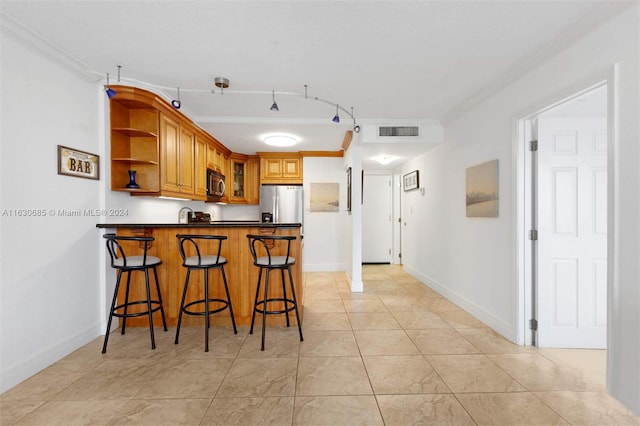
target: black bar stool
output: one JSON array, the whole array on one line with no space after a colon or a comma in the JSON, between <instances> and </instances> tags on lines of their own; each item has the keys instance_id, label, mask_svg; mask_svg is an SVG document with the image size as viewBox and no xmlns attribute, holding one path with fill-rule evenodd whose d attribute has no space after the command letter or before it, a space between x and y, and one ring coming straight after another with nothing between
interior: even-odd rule
<instances>
[{"instance_id":1,"label":"black bar stool","mask_svg":"<svg viewBox=\"0 0 640 426\"><path fill-rule=\"evenodd\" d=\"M265 341L266 319L266 315L275 314L286 314L286 326L290 327L289 314L290 310L295 312L300 337L300 341L303 341L303 337L291 268L296 263L296 259L290 256L291 242L297 238L295 236L255 235L247 235L250 250L255 266L259 267L259 273L250 330L250 334L252 334L254 325L256 312L262 313L262 333L261 350L264 351ZM268 298L269 275L271 271L278 269L281 271L283 296L275 298ZM286 246L286 256L277 255L272 256L272 252L279 242ZM291 293L291 297L287 297L284 269L288 271ZM266 270L263 298L259 301L259 296L263 270ZM276 302L283 304L282 309L269 310L267 305ZM257 244L258 250L255 249ZM256 253L263 254L260 256Z\"/></svg>"},{"instance_id":2,"label":"black bar stool","mask_svg":"<svg viewBox=\"0 0 640 426\"><path fill-rule=\"evenodd\" d=\"M126 322L127 318L148 315L152 349L155 349L153 320L153 312L160 311L165 333L167 328L163 305L156 267L162 263L160 258L148 255L148 250L154 238L150 237L118 236L114 234L105 234L106 244L111 260L111 266L117 270L117 278L106 331L102 354L106 352L113 316L122 318L121 335L125 335ZM146 294L146 300L129 301L131 271L143 271L145 276ZM143 248L143 255L126 256L124 246L127 242L136 244ZM127 274L125 297L125 302L117 306L117 298L123 272ZM149 269L153 270L156 284L157 300L151 298L149 279ZM130 312L128 307L145 304L147 309L143 311Z\"/></svg>"},{"instance_id":3,"label":"black bar stool","mask_svg":"<svg viewBox=\"0 0 640 426\"><path fill-rule=\"evenodd\" d=\"M209 337L210 315L220 312L228 308L230 313L234 334L237 334L237 330L231 301L224 266L227 262L226 258L221 255L222 241L227 239L227 236L204 235L194 235L178 234L180 254L183 260L183 266L187 268L187 271L177 325L175 344L178 344L181 324L183 314L205 316L205 352L209 352ZM185 304L191 270L204 270L204 297ZM209 298L209 281L208 277L210 269L219 269L221 272L226 299ZM202 255L198 243L199 240L217 241L217 254L213 255ZM204 309L198 311L188 309L195 305L203 305ZM209 305L214 302L222 305L212 310ZM193 247L191 250L185 248L185 245ZM187 253L195 254L188 257Z\"/></svg>"}]
</instances>

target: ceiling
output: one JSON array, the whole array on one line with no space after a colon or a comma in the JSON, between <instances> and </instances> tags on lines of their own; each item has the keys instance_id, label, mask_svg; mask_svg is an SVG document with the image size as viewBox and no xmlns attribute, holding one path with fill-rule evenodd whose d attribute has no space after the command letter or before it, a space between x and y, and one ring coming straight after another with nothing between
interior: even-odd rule
<instances>
[{"instance_id":1,"label":"ceiling","mask_svg":"<svg viewBox=\"0 0 640 426\"><path fill-rule=\"evenodd\" d=\"M248 153L279 150L339 151L346 133L357 123L412 123L430 119L444 123L538 58L553 51L612 14L626 2L602 1L353 1L38 1L1 1L2 22L40 42L53 55L70 62L90 78L101 82L109 72L113 84L121 64L121 83L147 87L170 99L176 99L179 86L182 111L234 152ZM396 168L401 163L434 145L427 143L363 144L364 168ZM296 134L301 141L295 148L269 148L260 141L260 135L271 132ZM369 162L369 158L381 152L400 158L386 167ZM222 93L214 84L214 77L227 77L231 85ZM337 104L341 107L339 124L331 123ZM280 112L270 111L273 90Z\"/></svg>"}]
</instances>

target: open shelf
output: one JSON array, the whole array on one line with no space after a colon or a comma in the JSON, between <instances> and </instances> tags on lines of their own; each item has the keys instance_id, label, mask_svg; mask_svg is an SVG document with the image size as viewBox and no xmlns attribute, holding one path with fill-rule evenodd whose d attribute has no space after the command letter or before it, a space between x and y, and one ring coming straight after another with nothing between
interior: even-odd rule
<instances>
[{"instance_id":1,"label":"open shelf","mask_svg":"<svg viewBox=\"0 0 640 426\"><path fill-rule=\"evenodd\" d=\"M131 137L148 137L157 138L158 135L155 133L135 128L123 127L116 127L111 129L113 131L124 134Z\"/></svg>"},{"instance_id":2,"label":"open shelf","mask_svg":"<svg viewBox=\"0 0 640 426\"><path fill-rule=\"evenodd\" d=\"M143 164L156 165L160 164L157 161L145 160L134 158L112 158L112 161L123 162L124 162L132 164Z\"/></svg>"}]
</instances>

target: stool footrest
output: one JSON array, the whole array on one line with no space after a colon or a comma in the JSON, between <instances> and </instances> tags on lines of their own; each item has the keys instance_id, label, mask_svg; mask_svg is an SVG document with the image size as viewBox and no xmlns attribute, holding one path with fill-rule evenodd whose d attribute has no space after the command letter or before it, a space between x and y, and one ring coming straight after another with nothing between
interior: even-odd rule
<instances>
[{"instance_id":1,"label":"stool footrest","mask_svg":"<svg viewBox=\"0 0 640 426\"><path fill-rule=\"evenodd\" d=\"M214 314L220 312L229 308L229 304L228 300L211 298L207 300L202 299L191 302L184 305L181 310L185 314L191 315L206 316L207 312L203 310L201 311L195 311L187 309L192 306L199 305L204 305L208 301L209 303L214 302L220 303L224 306L214 309L210 309L208 313L209 315Z\"/></svg>"},{"instance_id":2,"label":"stool footrest","mask_svg":"<svg viewBox=\"0 0 640 426\"><path fill-rule=\"evenodd\" d=\"M121 309L135 305L147 305L148 303L145 299L140 301L135 301L115 306L112 315L113 316L121 318L132 318L140 316L147 315L151 312L152 313L156 312L162 309L162 305L160 301L154 300L150 301L151 305L157 305L150 310L152 311L147 310L139 312L135 312L119 313L115 311Z\"/></svg>"},{"instance_id":3,"label":"stool footrest","mask_svg":"<svg viewBox=\"0 0 640 426\"><path fill-rule=\"evenodd\" d=\"M271 314L281 314L293 311L296 309L297 303L293 299L283 298L270 298L258 301L255 306L255 311L260 313ZM285 303L285 307L281 310L263 310L267 309L266 304L272 302L276 302ZM266 307L260 310L259 306L264 306Z\"/></svg>"}]
</instances>

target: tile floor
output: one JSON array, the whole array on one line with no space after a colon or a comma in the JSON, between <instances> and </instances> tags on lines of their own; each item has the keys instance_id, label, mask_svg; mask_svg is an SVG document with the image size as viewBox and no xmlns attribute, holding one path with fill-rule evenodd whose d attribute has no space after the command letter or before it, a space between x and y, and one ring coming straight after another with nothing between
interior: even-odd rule
<instances>
[{"instance_id":1,"label":"tile floor","mask_svg":"<svg viewBox=\"0 0 640 426\"><path fill-rule=\"evenodd\" d=\"M277 425L480 425L491 424L514 425L640 425L640 420L604 391L604 358L601 351L567 352L515 346L395 266L365 266L363 273L365 293L351 294L343 274L305 273L305 293L304 342L299 342L296 328L267 328L266 352L260 352L260 334L249 335L245 326L234 336L230 327L216 326L212 329L210 352L204 353L202 327L183 328L180 345L173 345L174 330L164 333L156 328L158 349L151 351L147 328L133 329L124 336L113 333L106 356L101 354L102 337L95 340L0 396L0 425L234 425L272 424Z\"/></svg>"}]
</instances>

